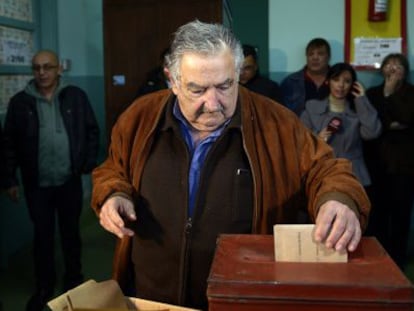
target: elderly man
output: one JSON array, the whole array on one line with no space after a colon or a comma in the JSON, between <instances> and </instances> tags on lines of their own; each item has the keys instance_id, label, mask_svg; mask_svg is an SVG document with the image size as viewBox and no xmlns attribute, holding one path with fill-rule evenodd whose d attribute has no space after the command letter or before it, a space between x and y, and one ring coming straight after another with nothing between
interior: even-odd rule
<instances>
[{"instance_id":1,"label":"elderly man","mask_svg":"<svg viewBox=\"0 0 414 311\"><path fill-rule=\"evenodd\" d=\"M354 176L348 161L334 158L330 147L311 133L292 112L271 100L239 87L238 80L244 56L239 41L224 26L193 21L180 27L175 34L166 63L173 90L164 90L137 100L121 116L113 129L109 155L105 162L93 172L93 194L92 205L99 216L101 225L120 238L114 262L114 277L124 286L132 274L135 293L139 297L199 308L207 310L206 283L218 235L222 233L271 233L274 223L297 223L305 211L316 225L315 238L330 247L340 250L354 251L361 239L361 230L365 227L370 206L363 189Z\"/></svg>"}]
</instances>

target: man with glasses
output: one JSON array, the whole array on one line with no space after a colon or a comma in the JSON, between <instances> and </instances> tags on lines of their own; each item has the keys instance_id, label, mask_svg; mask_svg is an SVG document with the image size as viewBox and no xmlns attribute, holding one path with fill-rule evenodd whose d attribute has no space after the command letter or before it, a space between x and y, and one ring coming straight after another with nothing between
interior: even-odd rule
<instances>
[{"instance_id":1,"label":"man with glasses","mask_svg":"<svg viewBox=\"0 0 414 311\"><path fill-rule=\"evenodd\" d=\"M30 218L33 224L33 242L34 268L36 283L35 293L28 301L26 311L41 311L49 299L53 296L56 283L54 256L54 247L55 217L57 216L64 262L63 290L67 290L83 282L81 263L81 241L79 223L83 201L83 193L81 175L89 173L95 168L99 142L99 129L86 93L78 87L66 84L61 77L62 70L57 56L53 51L42 50L35 54L32 60L33 78L24 89L12 97L8 106L4 129L6 173L6 190L11 199L16 202L19 198L18 182L15 171L20 168L25 197Z\"/></svg>"},{"instance_id":2,"label":"man with glasses","mask_svg":"<svg viewBox=\"0 0 414 311\"><path fill-rule=\"evenodd\" d=\"M240 43L228 29L218 24L206 24L196 20L182 26L176 31L166 63L172 88L139 98L122 114L113 128L110 149L106 161L93 172L92 206L99 216L101 225L120 238L114 259L114 278L119 281L123 289L135 289L127 293L143 298L207 310L206 286L217 238L222 233L244 233L271 234L275 223L295 223L308 220L316 222L315 239L334 249L355 251L368 217L369 203L362 187L352 173L349 160L335 158L330 147L311 133L292 112L266 97L239 86L238 80L244 57Z\"/></svg>"},{"instance_id":3,"label":"man with glasses","mask_svg":"<svg viewBox=\"0 0 414 311\"><path fill-rule=\"evenodd\" d=\"M268 97L280 103L281 103L282 97L280 89L278 83L267 78L263 76L259 72L258 59L257 52L255 47L250 45L245 44L242 46L244 58L243 64L240 71L239 83L250 90Z\"/></svg>"}]
</instances>

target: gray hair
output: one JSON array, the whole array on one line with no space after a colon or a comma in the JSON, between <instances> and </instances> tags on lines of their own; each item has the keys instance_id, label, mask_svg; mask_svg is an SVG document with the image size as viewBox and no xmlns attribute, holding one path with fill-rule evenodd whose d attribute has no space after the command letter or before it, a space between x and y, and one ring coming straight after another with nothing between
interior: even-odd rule
<instances>
[{"instance_id":1,"label":"gray hair","mask_svg":"<svg viewBox=\"0 0 414 311\"><path fill-rule=\"evenodd\" d=\"M237 80L243 63L244 57L241 45L230 29L227 28L220 24L212 24L200 22L198 19L193 21L183 25L175 32L171 46L170 53L165 58L165 65L168 69L170 73L170 77L177 83L179 83L180 77L180 67L182 58L185 53L193 53L207 55L215 55L227 49L230 50L234 57Z\"/></svg>"}]
</instances>

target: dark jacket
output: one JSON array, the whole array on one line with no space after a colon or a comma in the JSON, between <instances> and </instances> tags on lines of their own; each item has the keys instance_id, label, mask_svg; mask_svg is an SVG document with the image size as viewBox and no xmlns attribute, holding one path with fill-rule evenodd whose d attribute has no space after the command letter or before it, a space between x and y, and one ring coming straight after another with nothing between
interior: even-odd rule
<instances>
[{"instance_id":1,"label":"dark jacket","mask_svg":"<svg viewBox=\"0 0 414 311\"><path fill-rule=\"evenodd\" d=\"M336 199L350 206L358 215L363 229L366 224L370 206L364 190L352 173L349 161L334 158L332 149L311 133L292 112L267 98L249 91L245 87L240 87L238 100L241 122L241 144L249 166L253 183L253 204L251 233L271 234L275 223L297 223L300 212L306 207L311 220L315 221L319 206L330 199ZM98 214L101 207L107 198L115 193L122 193L131 198L137 209L137 227L149 225L140 223L142 180L148 159L159 137L159 125L165 115L165 107L174 102L175 97L170 90L164 90L139 98L121 115L112 132L111 146L107 160L93 172L93 183L92 206ZM165 256L173 256L167 252L169 240L175 241L181 237L181 250L189 248L189 252L196 252L201 246L191 241L185 233L187 228L200 242L210 234L209 228L199 227L195 221L191 227L182 228L179 236L168 236L169 231L164 218L152 219L153 224L161 225L160 231L165 233L161 240L154 241L156 236L149 234L142 242L154 246L154 242L166 247ZM114 260L114 270L113 277L123 286L130 271L126 270L131 258L131 238L122 238L117 245ZM185 290L193 287L186 287L187 278L197 278L198 266L193 267L186 261L189 257L184 256L177 260L178 266L169 268L180 272L180 276L177 280L174 297L169 301L184 304ZM168 209L171 201L169 197L159 193L160 199L164 199L164 206ZM149 258L146 266L157 265L159 258ZM149 285L152 290L163 289L163 284ZM165 179L161 176L153 181L155 187ZM215 206L216 217L220 217L219 206ZM181 222L186 219L185 213ZM182 181L177 177L177 183Z\"/></svg>"},{"instance_id":2,"label":"dark jacket","mask_svg":"<svg viewBox=\"0 0 414 311\"><path fill-rule=\"evenodd\" d=\"M4 187L5 183L5 165L4 150L4 146L3 129L1 123L0 124L0 190Z\"/></svg>"},{"instance_id":3,"label":"dark jacket","mask_svg":"<svg viewBox=\"0 0 414 311\"><path fill-rule=\"evenodd\" d=\"M255 77L254 77L245 84L243 86L254 92L261 94L270 98L279 103L282 103L282 96L280 88L278 83L274 81L262 76L258 74L257 73Z\"/></svg>"},{"instance_id":4,"label":"dark jacket","mask_svg":"<svg viewBox=\"0 0 414 311\"><path fill-rule=\"evenodd\" d=\"M306 66L300 70L293 73L284 78L281 83L280 86L282 94L282 103L287 107L293 111L299 116L305 109L305 105L307 100L314 99L318 99L320 100L326 98L329 94L329 88L327 84L323 84L317 89L311 91L311 89L314 89L314 83L306 78Z\"/></svg>"},{"instance_id":5,"label":"dark jacket","mask_svg":"<svg viewBox=\"0 0 414 311\"><path fill-rule=\"evenodd\" d=\"M24 186L31 187L38 185L38 161L39 127L38 114L36 106L36 99L23 90L12 97L9 103L4 127L6 168L6 187L16 186L18 183L16 176L17 167L20 167ZM97 156L99 144L99 128L97 123L86 93L76 86L67 86L60 91L59 96L60 109L69 140L71 166L72 174L78 176L85 173L90 173L96 165Z\"/></svg>"},{"instance_id":6,"label":"dark jacket","mask_svg":"<svg viewBox=\"0 0 414 311\"><path fill-rule=\"evenodd\" d=\"M280 86L283 98L282 103L291 110L295 112L299 117L305 108L306 95L305 82L305 67L289 75L282 81Z\"/></svg>"},{"instance_id":7,"label":"dark jacket","mask_svg":"<svg viewBox=\"0 0 414 311\"><path fill-rule=\"evenodd\" d=\"M388 97L383 96L384 84L367 89L366 94L372 104L376 109L383 126L382 134L376 139L365 143L365 151L367 162L371 172L378 171L384 172L388 174L407 174L414 175L414 86L408 83L405 83L400 89Z\"/></svg>"}]
</instances>

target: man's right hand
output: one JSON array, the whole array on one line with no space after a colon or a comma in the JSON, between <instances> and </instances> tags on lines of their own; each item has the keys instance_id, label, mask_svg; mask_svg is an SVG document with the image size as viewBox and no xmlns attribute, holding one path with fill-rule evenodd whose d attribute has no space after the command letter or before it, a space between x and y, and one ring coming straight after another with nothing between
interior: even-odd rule
<instances>
[{"instance_id":1,"label":"man's right hand","mask_svg":"<svg viewBox=\"0 0 414 311\"><path fill-rule=\"evenodd\" d=\"M17 202L19 201L19 188L18 186L15 186L8 188L6 191L9 197L12 201Z\"/></svg>"},{"instance_id":2,"label":"man's right hand","mask_svg":"<svg viewBox=\"0 0 414 311\"><path fill-rule=\"evenodd\" d=\"M134 206L132 202L126 198L121 196L113 196L106 201L103 205L100 212L99 216L100 220L100 224L108 231L116 235L120 238L124 237L125 235L130 236L134 235L133 231L125 227L125 221L136 221L136 216Z\"/></svg>"}]
</instances>

